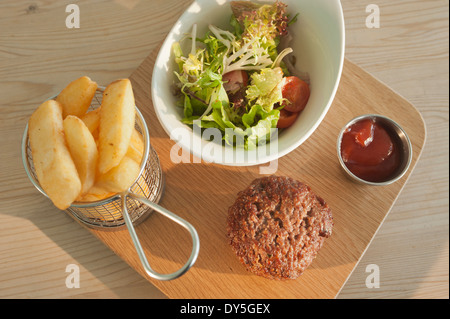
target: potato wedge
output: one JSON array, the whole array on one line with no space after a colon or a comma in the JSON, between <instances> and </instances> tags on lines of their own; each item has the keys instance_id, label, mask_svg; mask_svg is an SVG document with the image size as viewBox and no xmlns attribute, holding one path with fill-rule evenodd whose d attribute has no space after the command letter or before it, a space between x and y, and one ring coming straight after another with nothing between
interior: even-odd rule
<instances>
[{"instance_id":1,"label":"potato wedge","mask_svg":"<svg viewBox=\"0 0 450 319\"><path fill-rule=\"evenodd\" d=\"M110 170L106 173L101 175L98 177L96 185L104 189L109 192L119 193L128 190L137 178L139 174L140 169L140 165L130 158L125 156L118 165Z\"/></svg>"},{"instance_id":2,"label":"potato wedge","mask_svg":"<svg viewBox=\"0 0 450 319\"><path fill-rule=\"evenodd\" d=\"M101 187L97 185L93 185L85 194L79 196L76 200L78 202L91 202L105 199L116 194L117 193L111 192L110 192Z\"/></svg>"},{"instance_id":3,"label":"potato wedge","mask_svg":"<svg viewBox=\"0 0 450 319\"><path fill-rule=\"evenodd\" d=\"M81 192L82 195L86 193L94 184L96 173L98 154L96 143L88 128L81 119L72 115L68 115L63 122L65 136L69 151L76 167L82 185Z\"/></svg>"},{"instance_id":4,"label":"potato wedge","mask_svg":"<svg viewBox=\"0 0 450 319\"><path fill-rule=\"evenodd\" d=\"M97 83L93 81L87 76L83 76L73 81L66 86L59 94L56 99L62 106L63 110L63 120L67 115L73 115L79 117L83 116L87 111L91 103L96 91L97 87Z\"/></svg>"},{"instance_id":5,"label":"potato wedge","mask_svg":"<svg viewBox=\"0 0 450 319\"><path fill-rule=\"evenodd\" d=\"M67 209L78 196L81 190L81 182L75 165L72 159L65 140L62 115L62 107L56 100L48 100L39 106L32 115L28 123L28 128L29 140L35 169L38 180L42 188L57 208L62 210Z\"/></svg>"},{"instance_id":6,"label":"potato wedge","mask_svg":"<svg viewBox=\"0 0 450 319\"><path fill-rule=\"evenodd\" d=\"M142 135L135 129L134 129L130 140L130 144L127 153L125 154L139 164L141 163L142 158L144 151L144 141Z\"/></svg>"},{"instance_id":7,"label":"potato wedge","mask_svg":"<svg viewBox=\"0 0 450 319\"><path fill-rule=\"evenodd\" d=\"M99 152L98 171L102 174L104 174L119 164L125 155L128 149L135 122L135 102L131 83L129 79L122 79L113 82L107 86L104 92L101 106L98 145Z\"/></svg>"},{"instance_id":8,"label":"potato wedge","mask_svg":"<svg viewBox=\"0 0 450 319\"><path fill-rule=\"evenodd\" d=\"M95 109L88 112L82 116L80 118L88 128L92 135L95 131L96 131L99 125L100 121L100 112L101 108L99 107Z\"/></svg>"}]
</instances>

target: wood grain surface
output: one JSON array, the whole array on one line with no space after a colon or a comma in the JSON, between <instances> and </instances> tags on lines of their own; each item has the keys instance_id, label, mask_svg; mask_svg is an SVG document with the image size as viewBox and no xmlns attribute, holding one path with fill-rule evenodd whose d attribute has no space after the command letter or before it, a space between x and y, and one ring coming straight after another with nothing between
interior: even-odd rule
<instances>
[{"instance_id":1,"label":"wood grain surface","mask_svg":"<svg viewBox=\"0 0 450 319\"><path fill-rule=\"evenodd\" d=\"M156 49L131 76L136 102L147 122L152 144L159 156L166 180L165 193L160 205L189 221L197 230L200 241L200 253L196 264L181 278L167 282L155 281L145 274L126 228L120 231L91 230L94 234L117 254L170 298L250 298L254 299L269 298L335 298L385 218L418 160L425 142L425 125L419 112L407 101L355 65L346 60L339 89L332 106L320 126L308 140L295 150L278 160L275 175L288 176L307 184L329 204L333 212L334 222L333 235L325 243L314 262L300 278L290 281L274 281L252 275L240 264L228 245L226 234L226 222L228 207L233 204L238 191L244 189L256 178L261 177L260 168L268 165L249 167L229 167L199 162L191 157L185 163L174 163L171 159L171 151L175 144L164 131L156 116L150 93L147 89L151 85L152 73L157 51ZM390 117L402 126L411 140L413 155L410 169L402 179L392 185L381 187L362 186L348 179L340 166L336 156L336 140L340 130L351 119L362 114L376 114ZM171 273L180 268L188 258L192 244L187 232L160 215L155 214L138 225L137 232L150 264L156 270L162 273Z\"/></svg>"},{"instance_id":2,"label":"wood grain surface","mask_svg":"<svg viewBox=\"0 0 450 319\"><path fill-rule=\"evenodd\" d=\"M0 109L0 163L0 298L167 298L164 294L153 286L87 230L55 208L32 187L21 165L20 142L25 124L32 111L46 98L56 93L73 78L86 74L104 84L120 77L130 76L148 55L155 51L173 24L190 2L152 0L78 1L81 13L81 28L68 30L65 25L67 1L19 1L0 1L0 91L2 98ZM379 29L368 29L365 24L367 1L342 0L346 22L346 55L349 60L362 67L413 104L421 113L427 128L427 140L421 158L389 214L352 274L339 293L338 298L448 298L448 23L448 0L376 1L380 9L381 24ZM380 266L381 288L369 289L365 286L366 266L372 264ZM66 288L65 281L67 276L66 267L73 264L80 268L80 288Z\"/></svg>"}]
</instances>

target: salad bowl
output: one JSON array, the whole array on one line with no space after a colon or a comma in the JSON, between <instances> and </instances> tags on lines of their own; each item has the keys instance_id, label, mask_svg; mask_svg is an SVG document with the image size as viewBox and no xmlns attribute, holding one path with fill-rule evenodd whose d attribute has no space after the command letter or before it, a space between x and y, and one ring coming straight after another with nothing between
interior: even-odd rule
<instances>
[{"instance_id":1,"label":"salad bowl","mask_svg":"<svg viewBox=\"0 0 450 319\"><path fill-rule=\"evenodd\" d=\"M283 0L289 16L296 16L295 22L289 25L289 33L292 39L289 45L295 58L295 68L299 73L307 75L310 91L309 99L305 108L290 127L283 129L276 129L267 143L261 143L250 149L227 144L212 133L182 121L185 115L174 93L173 86L178 77L174 74L178 69L174 54L173 45L187 38L195 26L197 37L203 37L211 25L226 30L230 29L230 17L232 13L229 0L195 0L182 15L172 28L164 41L156 59L152 75L151 91L153 103L157 117L165 131L178 146L206 162L236 166L246 166L264 164L282 157L298 147L309 138L320 124L331 106L338 87L344 62L345 30L342 8L339 0ZM274 1L260 1L256 3L273 3ZM182 47L184 51L189 51L189 47Z\"/></svg>"}]
</instances>

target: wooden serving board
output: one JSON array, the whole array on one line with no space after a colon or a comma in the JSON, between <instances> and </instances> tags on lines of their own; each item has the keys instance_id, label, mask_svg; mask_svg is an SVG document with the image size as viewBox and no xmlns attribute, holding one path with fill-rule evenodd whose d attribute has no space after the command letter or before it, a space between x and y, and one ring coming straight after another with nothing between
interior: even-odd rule
<instances>
[{"instance_id":1,"label":"wooden serving board","mask_svg":"<svg viewBox=\"0 0 450 319\"><path fill-rule=\"evenodd\" d=\"M357 66L346 59L339 88L333 104L320 126L306 142L289 154L279 159L276 175L287 175L307 184L329 204L333 211L335 225L332 236L327 240L311 266L297 280L275 281L256 276L246 271L232 251L226 239L226 220L228 207L233 204L238 192L246 187L256 178L261 177L258 166L248 167L233 167L194 162L191 156L190 163L172 163L169 152L174 144L158 122L151 99L151 82L153 66L157 55L156 51L151 53L131 76L137 104L147 121L151 138L151 143L159 155L166 182L164 195L159 204L189 221L197 230L200 240L200 253L194 266L183 276L171 281L159 281L151 279L145 274L126 227L116 231L89 230L139 273L145 277L170 298L332 298L336 296L358 262L393 205L417 162L425 141L426 132L423 119L419 113L411 104ZM336 141L340 129L352 118L365 113L378 113L394 119L405 129L410 138L413 148L413 158L409 171L402 179L388 186L362 186L348 179L341 168L337 158ZM180 268L189 257L191 250L190 234L182 227L155 213L135 228L153 269L165 273L172 272Z\"/></svg>"}]
</instances>

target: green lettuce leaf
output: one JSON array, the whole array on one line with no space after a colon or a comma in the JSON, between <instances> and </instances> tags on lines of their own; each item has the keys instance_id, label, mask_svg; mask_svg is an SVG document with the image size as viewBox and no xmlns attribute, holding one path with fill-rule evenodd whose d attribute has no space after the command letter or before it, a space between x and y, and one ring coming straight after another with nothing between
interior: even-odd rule
<instances>
[{"instance_id":1,"label":"green lettuce leaf","mask_svg":"<svg viewBox=\"0 0 450 319\"><path fill-rule=\"evenodd\" d=\"M259 73L256 72L251 75L251 85L249 85L246 91L246 97L248 101L261 105L267 112L273 109L274 104L279 103L283 101L281 86L281 82L283 78L283 72L281 68L278 67L273 69L268 68L264 69Z\"/></svg>"}]
</instances>

